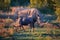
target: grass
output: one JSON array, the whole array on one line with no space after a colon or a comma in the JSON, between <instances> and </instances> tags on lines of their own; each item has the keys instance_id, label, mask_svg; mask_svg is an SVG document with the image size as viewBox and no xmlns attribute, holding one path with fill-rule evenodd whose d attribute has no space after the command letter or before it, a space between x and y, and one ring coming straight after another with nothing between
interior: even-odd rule
<instances>
[{"instance_id":1,"label":"grass","mask_svg":"<svg viewBox=\"0 0 60 40\"><path fill-rule=\"evenodd\" d=\"M29 32L30 29L26 29L26 31L25 32L22 30L22 31L16 32L13 34L13 36L12 36L14 38L14 40L60 40L60 36L58 34L60 34L60 29L56 29L54 30L54 29L50 29L50 31L49 32L47 32L47 28L35 28L35 32ZM55 34L59 36L55 36ZM50 33L52 36L49 35ZM48 34L48 35L47 35Z\"/></svg>"}]
</instances>

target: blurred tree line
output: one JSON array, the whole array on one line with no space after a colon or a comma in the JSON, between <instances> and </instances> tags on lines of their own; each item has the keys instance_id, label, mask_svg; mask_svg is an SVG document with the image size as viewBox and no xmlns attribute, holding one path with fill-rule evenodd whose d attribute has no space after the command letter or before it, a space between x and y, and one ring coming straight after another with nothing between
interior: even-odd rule
<instances>
[{"instance_id":1,"label":"blurred tree line","mask_svg":"<svg viewBox=\"0 0 60 40\"><path fill-rule=\"evenodd\" d=\"M29 2L31 0L11 0L11 1L10 5L13 6L26 6Z\"/></svg>"},{"instance_id":2,"label":"blurred tree line","mask_svg":"<svg viewBox=\"0 0 60 40\"><path fill-rule=\"evenodd\" d=\"M0 0L0 10L9 10L10 7L15 6L24 6L28 4L30 0Z\"/></svg>"},{"instance_id":3,"label":"blurred tree line","mask_svg":"<svg viewBox=\"0 0 60 40\"><path fill-rule=\"evenodd\" d=\"M60 0L30 0L30 3L32 3L28 6L38 8L42 13L47 14L57 15L58 19L57 17L57 21L60 21Z\"/></svg>"},{"instance_id":4,"label":"blurred tree line","mask_svg":"<svg viewBox=\"0 0 60 40\"><path fill-rule=\"evenodd\" d=\"M56 4L55 7L56 5L56 11L55 12L57 16L58 16L57 21L60 22L60 0L55 0Z\"/></svg>"},{"instance_id":5,"label":"blurred tree line","mask_svg":"<svg viewBox=\"0 0 60 40\"><path fill-rule=\"evenodd\" d=\"M10 5L10 0L0 0L0 10L4 10L9 9Z\"/></svg>"},{"instance_id":6,"label":"blurred tree line","mask_svg":"<svg viewBox=\"0 0 60 40\"><path fill-rule=\"evenodd\" d=\"M34 7L40 10L42 13L47 14L51 14L55 15L56 14L57 15L59 20L60 20L60 0L0 0L0 11L2 9L3 10L8 9L12 6L23 6L32 7L30 8Z\"/></svg>"},{"instance_id":7,"label":"blurred tree line","mask_svg":"<svg viewBox=\"0 0 60 40\"><path fill-rule=\"evenodd\" d=\"M53 14L55 10L55 8L54 4L55 4L54 0L30 0L31 5L29 6L32 7L36 7L37 8L44 13L46 13Z\"/></svg>"}]
</instances>

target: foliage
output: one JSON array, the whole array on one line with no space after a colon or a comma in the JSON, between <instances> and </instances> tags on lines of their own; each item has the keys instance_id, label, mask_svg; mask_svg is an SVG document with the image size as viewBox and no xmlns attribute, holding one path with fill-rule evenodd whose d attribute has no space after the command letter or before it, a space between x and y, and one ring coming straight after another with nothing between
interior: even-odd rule
<instances>
[{"instance_id":1,"label":"foliage","mask_svg":"<svg viewBox=\"0 0 60 40\"><path fill-rule=\"evenodd\" d=\"M60 19L60 0L0 0L0 11L1 9L4 10L9 9L10 6L26 6L28 3L28 7L33 7L37 8L43 13L54 14L55 16L55 12L58 17L57 19L60 20L59 17ZM29 3L30 3L30 4L29 5Z\"/></svg>"},{"instance_id":2,"label":"foliage","mask_svg":"<svg viewBox=\"0 0 60 40\"><path fill-rule=\"evenodd\" d=\"M24 6L25 5L26 6L29 2L29 0L11 0L11 1L10 5L13 6Z\"/></svg>"},{"instance_id":3,"label":"foliage","mask_svg":"<svg viewBox=\"0 0 60 40\"><path fill-rule=\"evenodd\" d=\"M30 7L34 7L39 8L46 6L47 1L45 0L30 0Z\"/></svg>"},{"instance_id":4,"label":"foliage","mask_svg":"<svg viewBox=\"0 0 60 40\"><path fill-rule=\"evenodd\" d=\"M5 10L9 8L10 4L10 0L0 0L0 10Z\"/></svg>"},{"instance_id":5,"label":"foliage","mask_svg":"<svg viewBox=\"0 0 60 40\"><path fill-rule=\"evenodd\" d=\"M56 11L55 12L57 16L58 16L57 21L60 22L60 0L55 0L56 4Z\"/></svg>"}]
</instances>

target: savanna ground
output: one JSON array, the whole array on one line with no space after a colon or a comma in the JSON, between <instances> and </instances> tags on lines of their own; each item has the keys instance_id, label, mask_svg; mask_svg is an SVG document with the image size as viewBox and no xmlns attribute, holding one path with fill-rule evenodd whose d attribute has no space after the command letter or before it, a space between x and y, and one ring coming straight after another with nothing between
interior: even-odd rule
<instances>
[{"instance_id":1,"label":"savanna ground","mask_svg":"<svg viewBox=\"0 0 60 40\"><path fill-rule=\"evenodd\" d=\"M19 30L19 32L14 32L12 36L10 37L2 38L2 40L60 40L60 29L48 28L50 29L43 27L45 28L41 28L37 26L36 25L35 32L29 32L30 28L26 27L25 28L26 31L24 32L23 30ZM55 14L56 11L56 14L58 16L57 20L60 21L60 1L58 0L43 0L45 1L39 0L32 0L28 1L30 0L23 0L25 1L21 0L17 1L19 0L8 0L10 1L4 0L5 1L1 0L0 3L1 7L0 5L0 9L4 10L9 9L9 6L14 6L14 5L18 6L20 4L21 5L30 5L27 7L31 7L29 6L34 7L41 8L44 12L42 13L45 13L46 10L46 13L51 13ZM53 10L54 12L50 12ZM1 40L1 36L0 39ZM39 3L38 4L38 2L39 2ZM29 3L30 3L31 4L29 4ZM6 7L6 8L5 9L5 7ZM7 9L7 7L8 7L8 8ZM1 24L2 24L2 23L1 22ZM1 27L1 26L0 25L0 27ZM48 25L48 27L49 27L49 26ZM11 29L10 28L10 30L11 30ZM15 30L14 29L14 31L15 31ZM0 35L1 35L1 34L0 33ZM55 11L54 11L54 10L55 10Z\"/></svg>"},{"instance_id":2,"label":"savanna ground","mask_svg":"<svg viewBox=\"0 0 60 40\"><path fill-rule=\"evenodd\" d=\"M56 29L52 28L48 29L46 27L42 28L41 28L37 26L35 28L35 32L30 32L29 33L30 29L28 26L24 26L25 30L26 31L20 30L18 31L20 32L14 32L14 33L11 37L3 38L5 40L60 40L60 29ZM48 31L47 32L47 30L48 30Z\"/></svg>"}]
</instances>

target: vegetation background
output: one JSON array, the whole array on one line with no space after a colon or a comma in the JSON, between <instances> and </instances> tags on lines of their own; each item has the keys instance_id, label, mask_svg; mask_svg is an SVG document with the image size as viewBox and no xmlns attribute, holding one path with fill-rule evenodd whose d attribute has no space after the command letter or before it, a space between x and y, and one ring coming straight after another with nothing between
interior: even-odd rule
<instances>
[{"instance_id":1,"label":"vegetation background","mask_svg":"<svg viewBox=\"0 0 60 40\"><path fill-rule=\"evenodd\" d=\"M10 7L15 6L19 6L30 7L34 7L39 9L42 13L47 14L57 15L58 18L57 19L58 22L60 22L60 0L0 0L0 10L9 10Z\"/></svg>"},{"instance_id":2,"label":"vegetation background","mask_svg":"<svg viewBox=\"0 0 60 40\"><path fill-rule=\"evenodd\" d=\"M57 16L57 19L54 22L59 22L60 23L60 0L0 0L0 12L2 9L3 11L9 11L10 10L10 7L15 7L15 6L24 6L24 7L28 7L28 8L37 8L40 12L44 14L51 14L51 15L56 15ZM13 33L15 30L13 30L13 28L9 28L8 32L9 32L9 35L11 33L16 40L18 39L19 40L19 38L24 40L24 39L28 39L28 40L30 39L30 40L34 40L35 39L35 40L60 40L60 36L59 37L58 36L55 38L55 35L54 34L60 34L60 29L54 29L53 27L52 29L48 29L49 32L46 31L47 30L47 28L40 28L39 27L35 29L35 33L32 32L30 33L28 29L30 28L26 29L26 32L20 31L20 33L15 33L13 34ZM10 21L10 19L5 19L5 20L3 20L5 23L2 23L0 24L0 27L5 26L4 24L7 24L10 23L12 20ZM49 33L52 34L52 36L54 37L53 39L51 36L48 35L48 36L46 36L43 33ZM4 31L4 29L1 30ZM42 34L42 37L40 36ZM1 24L3 25L1 26ZM6 34L5 35L6 36ZM5 21L6 20L6 21ZM26 28L27 28L27 27ZM50 31L49 30L50 30ZM0 32L1 33L1 32ZM3 33L4 34L4 33ZM0 34L1 35L1 34ZM4 35L3 36L4 36ZM1 37L0 37L1 38ZM31 38L31 39L30 38ZM54 38L55 38L55 39ZM10 40L10 39L9 39Z\"/></svg>"}]
</instances>

